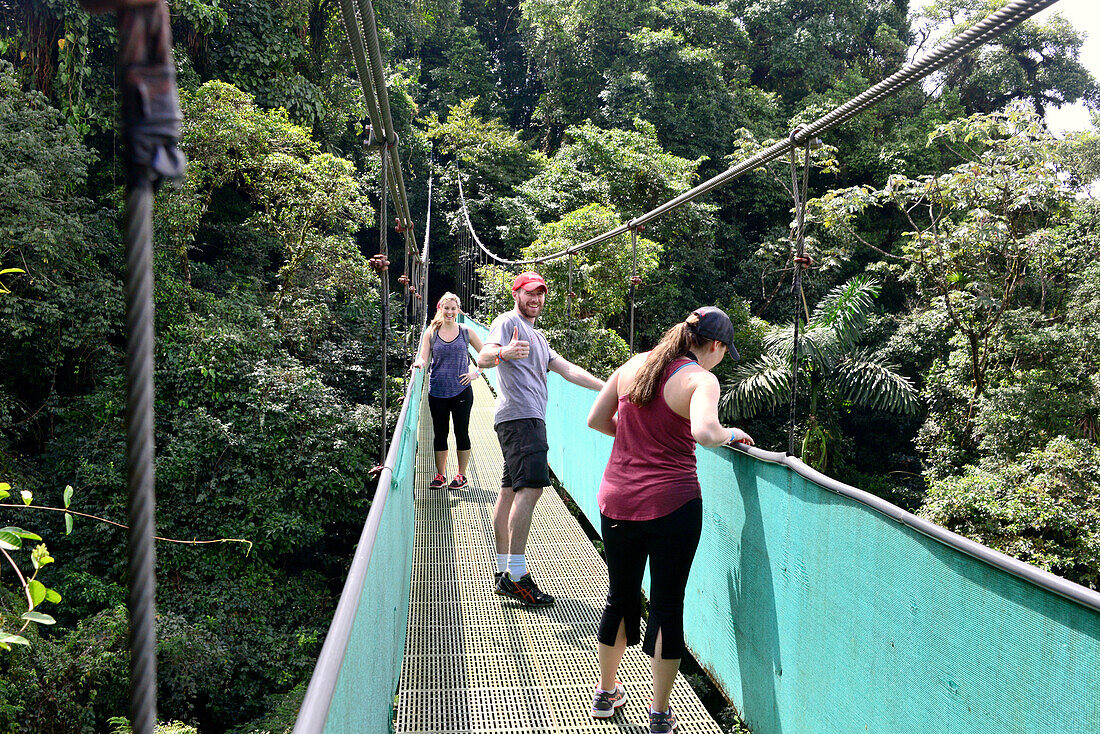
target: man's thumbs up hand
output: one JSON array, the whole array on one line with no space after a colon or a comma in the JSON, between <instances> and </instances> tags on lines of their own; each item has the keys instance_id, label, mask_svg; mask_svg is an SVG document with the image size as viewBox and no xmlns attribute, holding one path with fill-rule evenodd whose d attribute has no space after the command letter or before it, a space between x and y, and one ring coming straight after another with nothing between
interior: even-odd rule
<instances>
[{"instance_id":1,"label":"man's thumbs up hand","mask_svg":"<svg viewBox=\"0 0 1100 734\"><path fill-rule=\"evenodd\" d=\"M502 347L500 355L502 359L508 361L525 358L529 355L530 349L529 341L519 339L518 326L514 326L511 342L507 345Z\"/></svg>"}]
</instances>

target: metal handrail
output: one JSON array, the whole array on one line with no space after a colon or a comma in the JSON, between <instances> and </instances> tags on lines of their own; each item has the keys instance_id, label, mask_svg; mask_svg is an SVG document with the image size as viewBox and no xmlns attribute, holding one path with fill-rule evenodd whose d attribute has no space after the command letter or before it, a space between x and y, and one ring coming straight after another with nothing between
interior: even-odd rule
<instances>
[{"instance_id":1,"label":"metal handrail","mask_svg":"<svg viewBox=\"0 0 1100 734\"><path fill-rule=\"evenodd\" d=\"M394 470L401 448L401 441L417 381L409 379L402 410L398 418L382 470L379 476L377 488L331 623L303 701L293 734L321 734L324 730L350 637L364 583L392 484Z\"/></svg>"},{"instance_id":2,"label":"metal handrail","mask_svg":"<svg viewBox=\"0 0 1100 734\"><path fill-rule=\"evenodd\" d=\"M992 549L913 514L877 496L827 476L809 466L796 457L782 452L772 452L753 447L735 446L724 447L744 453L756 459L785 466L797 474L829 491L868 507L932 539L1007 573L1093 610L1100 611L1100 593L1025 562Z\"/></svg>"}]
</instances>

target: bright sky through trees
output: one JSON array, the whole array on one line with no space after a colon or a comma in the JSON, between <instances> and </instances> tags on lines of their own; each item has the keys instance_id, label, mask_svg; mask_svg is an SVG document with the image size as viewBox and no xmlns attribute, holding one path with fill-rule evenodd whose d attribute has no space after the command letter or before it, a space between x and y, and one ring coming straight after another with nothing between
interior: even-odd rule
<instances>
[{"instance_id":1,"label":"bright sky through trees","mask_svg":"<svg viewBox=\"0 0 1100 734\"><path fill-rule=\"evenodd\" d=\"M1096 78L1100 78L1100 4L1095 0L1061 0L1052 7L1038 14L1037 18L1041 20L1053 13L1060 13L1065 17L1077 28L1085 32L1087 36L1081 52L1081 60ZM1087 129L1090 124L1089 112L1081 103L1058 109L1048 110L1048 121L1053 129L1059 131Z\"/></svg>"}]
</instances>

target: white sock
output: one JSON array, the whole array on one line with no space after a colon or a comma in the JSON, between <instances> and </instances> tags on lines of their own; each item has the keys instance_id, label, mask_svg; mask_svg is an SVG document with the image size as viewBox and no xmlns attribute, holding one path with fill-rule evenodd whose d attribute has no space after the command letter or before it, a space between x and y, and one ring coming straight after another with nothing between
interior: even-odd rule
<instances>
[{"instance_id":1,"label":"white sock","mask_svg":"<svg viewBox=\"0 0 1100 734\"><path fill-rule=\"evenodd\" d=\"M527 573L525 558L525 554L508 554L507 572L512 580L517 580Z\"/></svg>"},{"instance_id":2,"label":"white sock","mask_svg":"<svg viewBox=\"0 0 1100 734\"><path fill-rule=\"evenodd\" d=\"M503 573L507 570L508 560L508 554L496 553L496 558L497 570L499 573Z\"/></svg>"}]
</instances>

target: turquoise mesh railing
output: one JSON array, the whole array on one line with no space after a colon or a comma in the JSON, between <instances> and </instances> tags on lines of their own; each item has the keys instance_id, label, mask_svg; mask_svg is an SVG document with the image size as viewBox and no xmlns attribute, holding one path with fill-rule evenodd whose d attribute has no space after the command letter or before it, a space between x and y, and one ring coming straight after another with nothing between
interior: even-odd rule
<instances>
[{"instance_id":1,"label":"turquoise mesh railing","mask_svg":"<svg viewBox=\"0 0 1100 734\"><path fill-rule=\"evenodd\" d=\"M413 497L419 417L424 370L413 371L375 495L333 619L298 718L293 734L341 734L391 731L395 699L403 656L410 594L414 524Z\"/></svg>"},{"instance_id":2,"label":"turquoise mesh railing","mask_svg":"<svg viewBox=\"0 0 1100 734\"><path fill-rule=\"evenodd\" d=\"M953 535L872 496L819 475L800 462L780 454L700 448L696 454L704 499L704 530L685 596L685 633L694 656L709 671L757 734L878 733L1100 733L1100 595ZM585 427L594 394L551 375L547 419L551 468L594 526L599 527L596 494L612 440Z\"/></svg>"}]
</instances>

